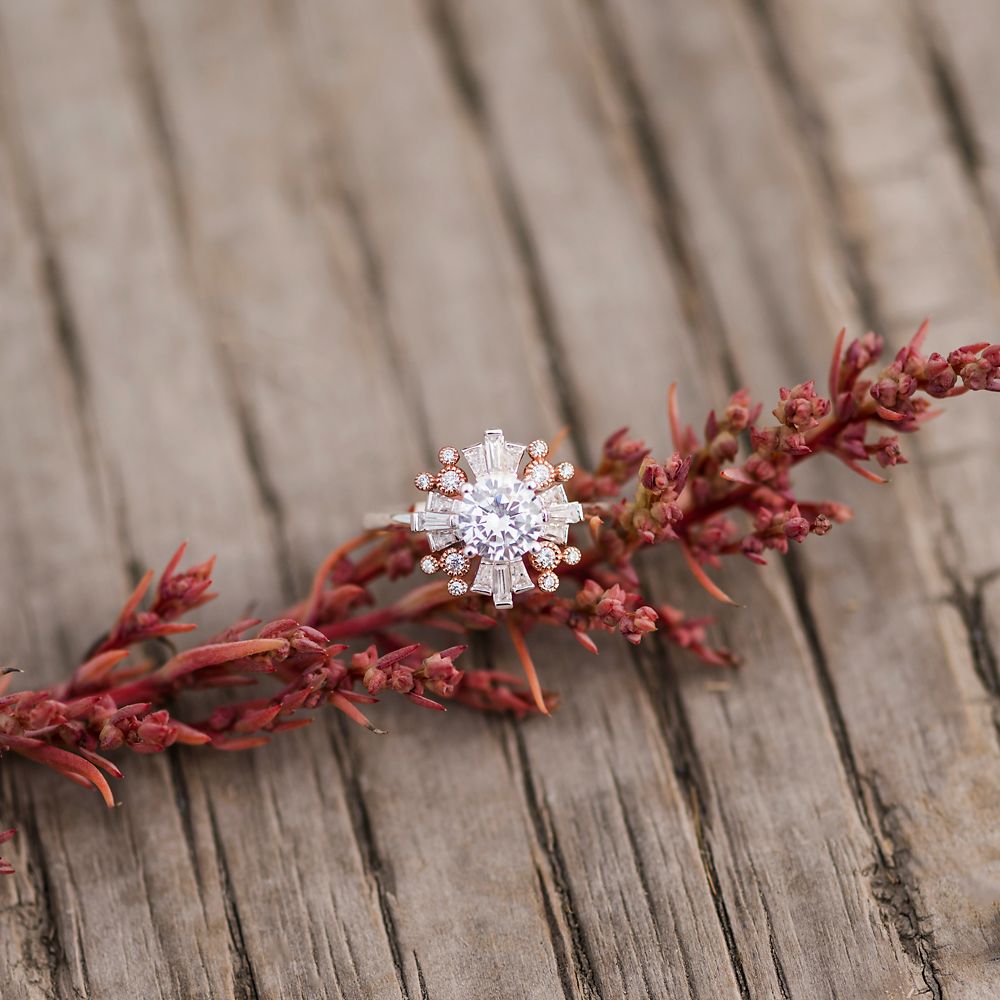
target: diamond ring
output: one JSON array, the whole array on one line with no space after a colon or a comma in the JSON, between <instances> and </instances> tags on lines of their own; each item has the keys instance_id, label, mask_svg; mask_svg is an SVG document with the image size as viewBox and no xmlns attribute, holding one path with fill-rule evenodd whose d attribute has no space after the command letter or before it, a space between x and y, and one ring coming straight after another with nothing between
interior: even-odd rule
<instances>
[{"instance_id":1,"label":"diamond ring","mask_svg":"<svg viewBox=\"0 0 1000 1000\"><path fill-rule=\"evenodd\" d=\"M558 565L576 565L582 557L579 548L568 544L568 527L583 520L581 503L569 501L563 484L571 479L576 470L569 461L553 465L547 460L549 445L540 439L525 445L506 441L501 429L486 430L483 442L463 449L445 445L438 453L440 467L436 473L422 472L414 478L415 487L428 495L422 508L408 513L366 516L365 528L377 528L393 524L408 525L412 531L427 533L431 553L421 559L420 568L429 575L441 571L448 575L448 593L457 597L470 591L491 596L497 609L512 608L514 595L537 587L551 593L559 587ZM468 577L477 559L478 564L470 587ZM460 465L463 455L472 479ZM535 573L534 581L525 562L526 558ZM520 468L526 452L529 460Z\"/></svg>"}]
</instances>

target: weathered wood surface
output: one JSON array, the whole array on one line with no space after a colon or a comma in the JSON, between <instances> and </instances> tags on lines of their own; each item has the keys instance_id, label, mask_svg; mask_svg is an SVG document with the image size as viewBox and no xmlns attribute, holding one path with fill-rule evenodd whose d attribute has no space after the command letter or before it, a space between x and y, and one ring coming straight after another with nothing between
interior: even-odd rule
<instances>
[{"instance_id":1,"label":"weathered wood surface","mask_svg":"<svg viewBox=\"0 0 1000 1000\"><path fill-rule=\"evenodd\" d=\"M494 423L530 437L569 422L581 458L623 422L665 450L664 390L676 378L692 418L745 382L760 396L823 371L834 330L872 326L898 342L929 314L941 344L996 338L1000 309L999 8L982 0L703 0L297 0L0 0L0 620L5 653L40 681L58 678L112 613L137 567L161 562L179 538L219 555L220 600L203 617L213 624L240 615L248 598L275 609L302 588L315 561L447 438L464 441ZM862 507L860 519L781 567L733 567L724 581L749 607L720 614L724 637L747 661L723 688L707 669L652 644L640 658L604 640L602 671L571 642L544 639L544 679L566 695L556 717L519 725L454 709L443 718L387 704L379 711L393 735L377 740L332 717L247 755L183 752L129 761L118 810L17 762L3 761L1 820L24 830L10 850L20 874L0 882L0 996L7 997L748 998L995 998L1000 990L999 533L994 529L1000 470L993 401L969 399L931 429L891 489L879 492L833 467L811 473L812 488ZM673 559L649 567L656 592L693 607L704 599Z\"/></svg>"}]
</instances>

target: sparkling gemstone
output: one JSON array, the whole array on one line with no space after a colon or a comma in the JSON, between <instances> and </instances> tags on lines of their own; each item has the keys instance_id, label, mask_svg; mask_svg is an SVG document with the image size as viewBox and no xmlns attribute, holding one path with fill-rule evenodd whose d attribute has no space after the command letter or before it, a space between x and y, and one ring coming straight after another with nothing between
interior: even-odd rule
<instances>
[{"instance_id":1,"label":"sparkling gemstone","mask_svg":"<svg viewBox=\"0 0 1000 1000\"><path fill-rule=\"evenodd\" d=\"M427 555L420 560L420 569L426 574L433 574L439 569L439 561L433 556Z\"/></svg>"},{"instance_id":2,"label":"sparkling gemstone","mask_svg":"<svg viewBox=\"0 0 1000 1000\"><path fill-rule=\"evenodd\" d=\"M563 552L562 557L567 565L575 565L579 563L582 557L582 554L580 549L574 546L568 546Z\"/></svg>"},{"instance_id":3,"label":"sparkling gemstone","mask_svg":"<svg viewBox=\"0 0 1000 1000\"><path fill-rule=\"evenodd\" d=\"M441 561L441 565L446 573L452 576L456 576L463 575L469 569L469 559L457 550L451 550L445 553Z\"/></svg>"},{"instance_id":4,"label":"sparkling gemstone","mask_svg":"<svg viewBox=\"0 0 1000 1000\"><path fill-rule=\"evenodd\" d=\"M565 482L572 479L575 474L575 468L571 462L561 462L556 468L556 473L557 477L560 481Z\"/></svg>"},{"instance_id":5,"label":"sparkling gemstone","mask_svg":"<svg viewBox=\"0 0 1000 1000\"><path fill-rule=\"evenodd\" d=\"M448 593L452 596L463 596L468 590L468 584L465 580L458 578L453 578L448 581L447 587Z\"/></svg>"},{"instance_id":6,"label":"sparkling gemstone","mask_svg":"<svg viewBox=\"0 0 1000 1000\"><path fill-rule=\"evenodd\" d=\"M560 560L559 550L554 545L548 544L543 544L533 553L531 558L534 565L537 569L544 570L554 569L558 564Z\"/></svg>"},{"instance_id":7,"label":"sparkling gemstone","mask_svg":"<svg viewBox=\"0 0 1000 1000\"><path fill-rule=\"evenodd\" d=\"M455 465L459 460L459 453L458 449L452 446L446 446L441 448L438 454L439 461L444 465Z\"/></svg>"},{"instance_id":8,"label":"sparkling gemstone","mask_svg":"<svg viewBox=\"0 0 1000 1000\"><path fill-rule=\"evenodd\" d=\"M539 490L547 486L553 481L555 473L553 467L548 463L542 460L535 460L528 464L524 471L524 481L535 490Z\"/></svg>"},{"instance_id":9,"label":"sparkling gemstone","mask_svg":"<svg viewBox=\"0 0 1000 1000\"><path fill-rule=\"evenodd\" d=\"M511 560L524 555L534 548L545 524L545 511L540 499L529 486L510 475L489 475L466 487L456 502L457 530L469 554L493 561Z\"/></svg>"},{"instance_id":10,"label":"sparkling gemstone","mask_svg":"<svg viewBox=\"0 0 1000 1000\"><path fill-rule=\"evenodd\" d=\"M549 448L548 444L543 440L537 439L528 444L528 452L531 457L535 459L543 459L547 455Z\"/></svg>"},{"instance_id":11,"label":"sparkling gemstone","mask_svg":"<svg viewBox=\"0 0 1000 1000\"><path fill-rule=\"evenodd\" d=\"M551 571L548 571L541 574L538 579L538 585L541 590L548 592L553 592L557 590L559 586L559 578L557 574Z\"/></svg>"},{"instance_id":12,"label":"sparkling gemstone","mask_svg":"<svg viewBox=\"0 0 1000 1000\"><path fill-rule=\"evenodd\" d=\"M443 493L450 494L454 494L459 491L466 480L464 473L460 470L455 468L447 468L440 471L437 478L437 486Z\"/></svg>"},{"instance_id":13,"label":"sparkling gemstone","mask_svg":"<svg viewBox=\"0 0 1000 1000\"><path fill-rule=\"evenodd\" d=\"M429 491L433 488L434 482L434 477L429 473L424 472L419 474L415 477L414 483L417 489L423 491Z\"/></svg>"}]
</instances>

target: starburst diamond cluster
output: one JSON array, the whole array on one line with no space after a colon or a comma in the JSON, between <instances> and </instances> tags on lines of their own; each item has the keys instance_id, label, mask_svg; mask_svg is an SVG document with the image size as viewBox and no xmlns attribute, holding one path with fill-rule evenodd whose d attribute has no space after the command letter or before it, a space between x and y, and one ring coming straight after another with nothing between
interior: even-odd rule
<instances>
[{"instance_id":1,"label":"starburst diamond cluster","mask_svg":"<svg viewBox=\"0 0 1000 1000\"><path fill-rule=\"evenodd\" d=\"M422 472L414 480L415 487L428 494L424 508L411 513L411 530L427 532L431 553L421 560L420 567L427 574L443 571L449 578L448 591L455 597L471 592L491 595L498 609L513 606L513 595L538 587L551 593L559 587L558 566L577 564L581 557L580 549L567 544L569 525L582 521L582 505L568 500L564 485L576 472L569 461L554 466L547 460L549 445L541 439L526 445L506 441L500 429L485 432L483 442L461 449L446 445L438 453L440 468L436 473ZM479 560L471 586L467 580L475 560ZM463 456L472 478L459 465ZM529 459L521 471L520 467L526 452Z\"/></svg>"}]
</instances>

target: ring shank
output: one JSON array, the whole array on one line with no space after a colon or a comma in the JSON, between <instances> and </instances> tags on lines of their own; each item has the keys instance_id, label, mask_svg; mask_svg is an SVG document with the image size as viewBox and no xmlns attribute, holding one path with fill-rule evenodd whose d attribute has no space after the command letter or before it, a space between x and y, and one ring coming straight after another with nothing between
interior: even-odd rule
<instances>
[{"instance_id":1,"label":"ring shank","mask_svg":"<svg viewBox=\"0 0 1000 1000\"><path fill-rule=\"evenodd\" d=\"M412 518L410 512L395 513L374 512L363 515L362 524L364 530L374 530L398 525L412 527Z\"/></svg>"},{"instance_id":2,"label":"ring shank","mask_svg":"<svg viewBox=\"0 0 1000 1000\"><path fill-rule=\"evenodd\" d=\"M413 514L418 512L403 512L397 513L373 512L364 514L362 521L363 530L374 530L391 527L396 525L408 527L416 531ZM585 506L591 509L610 510L612 505L604 500L592 503L587 503Z\"/></svg>"}]
</instances>

